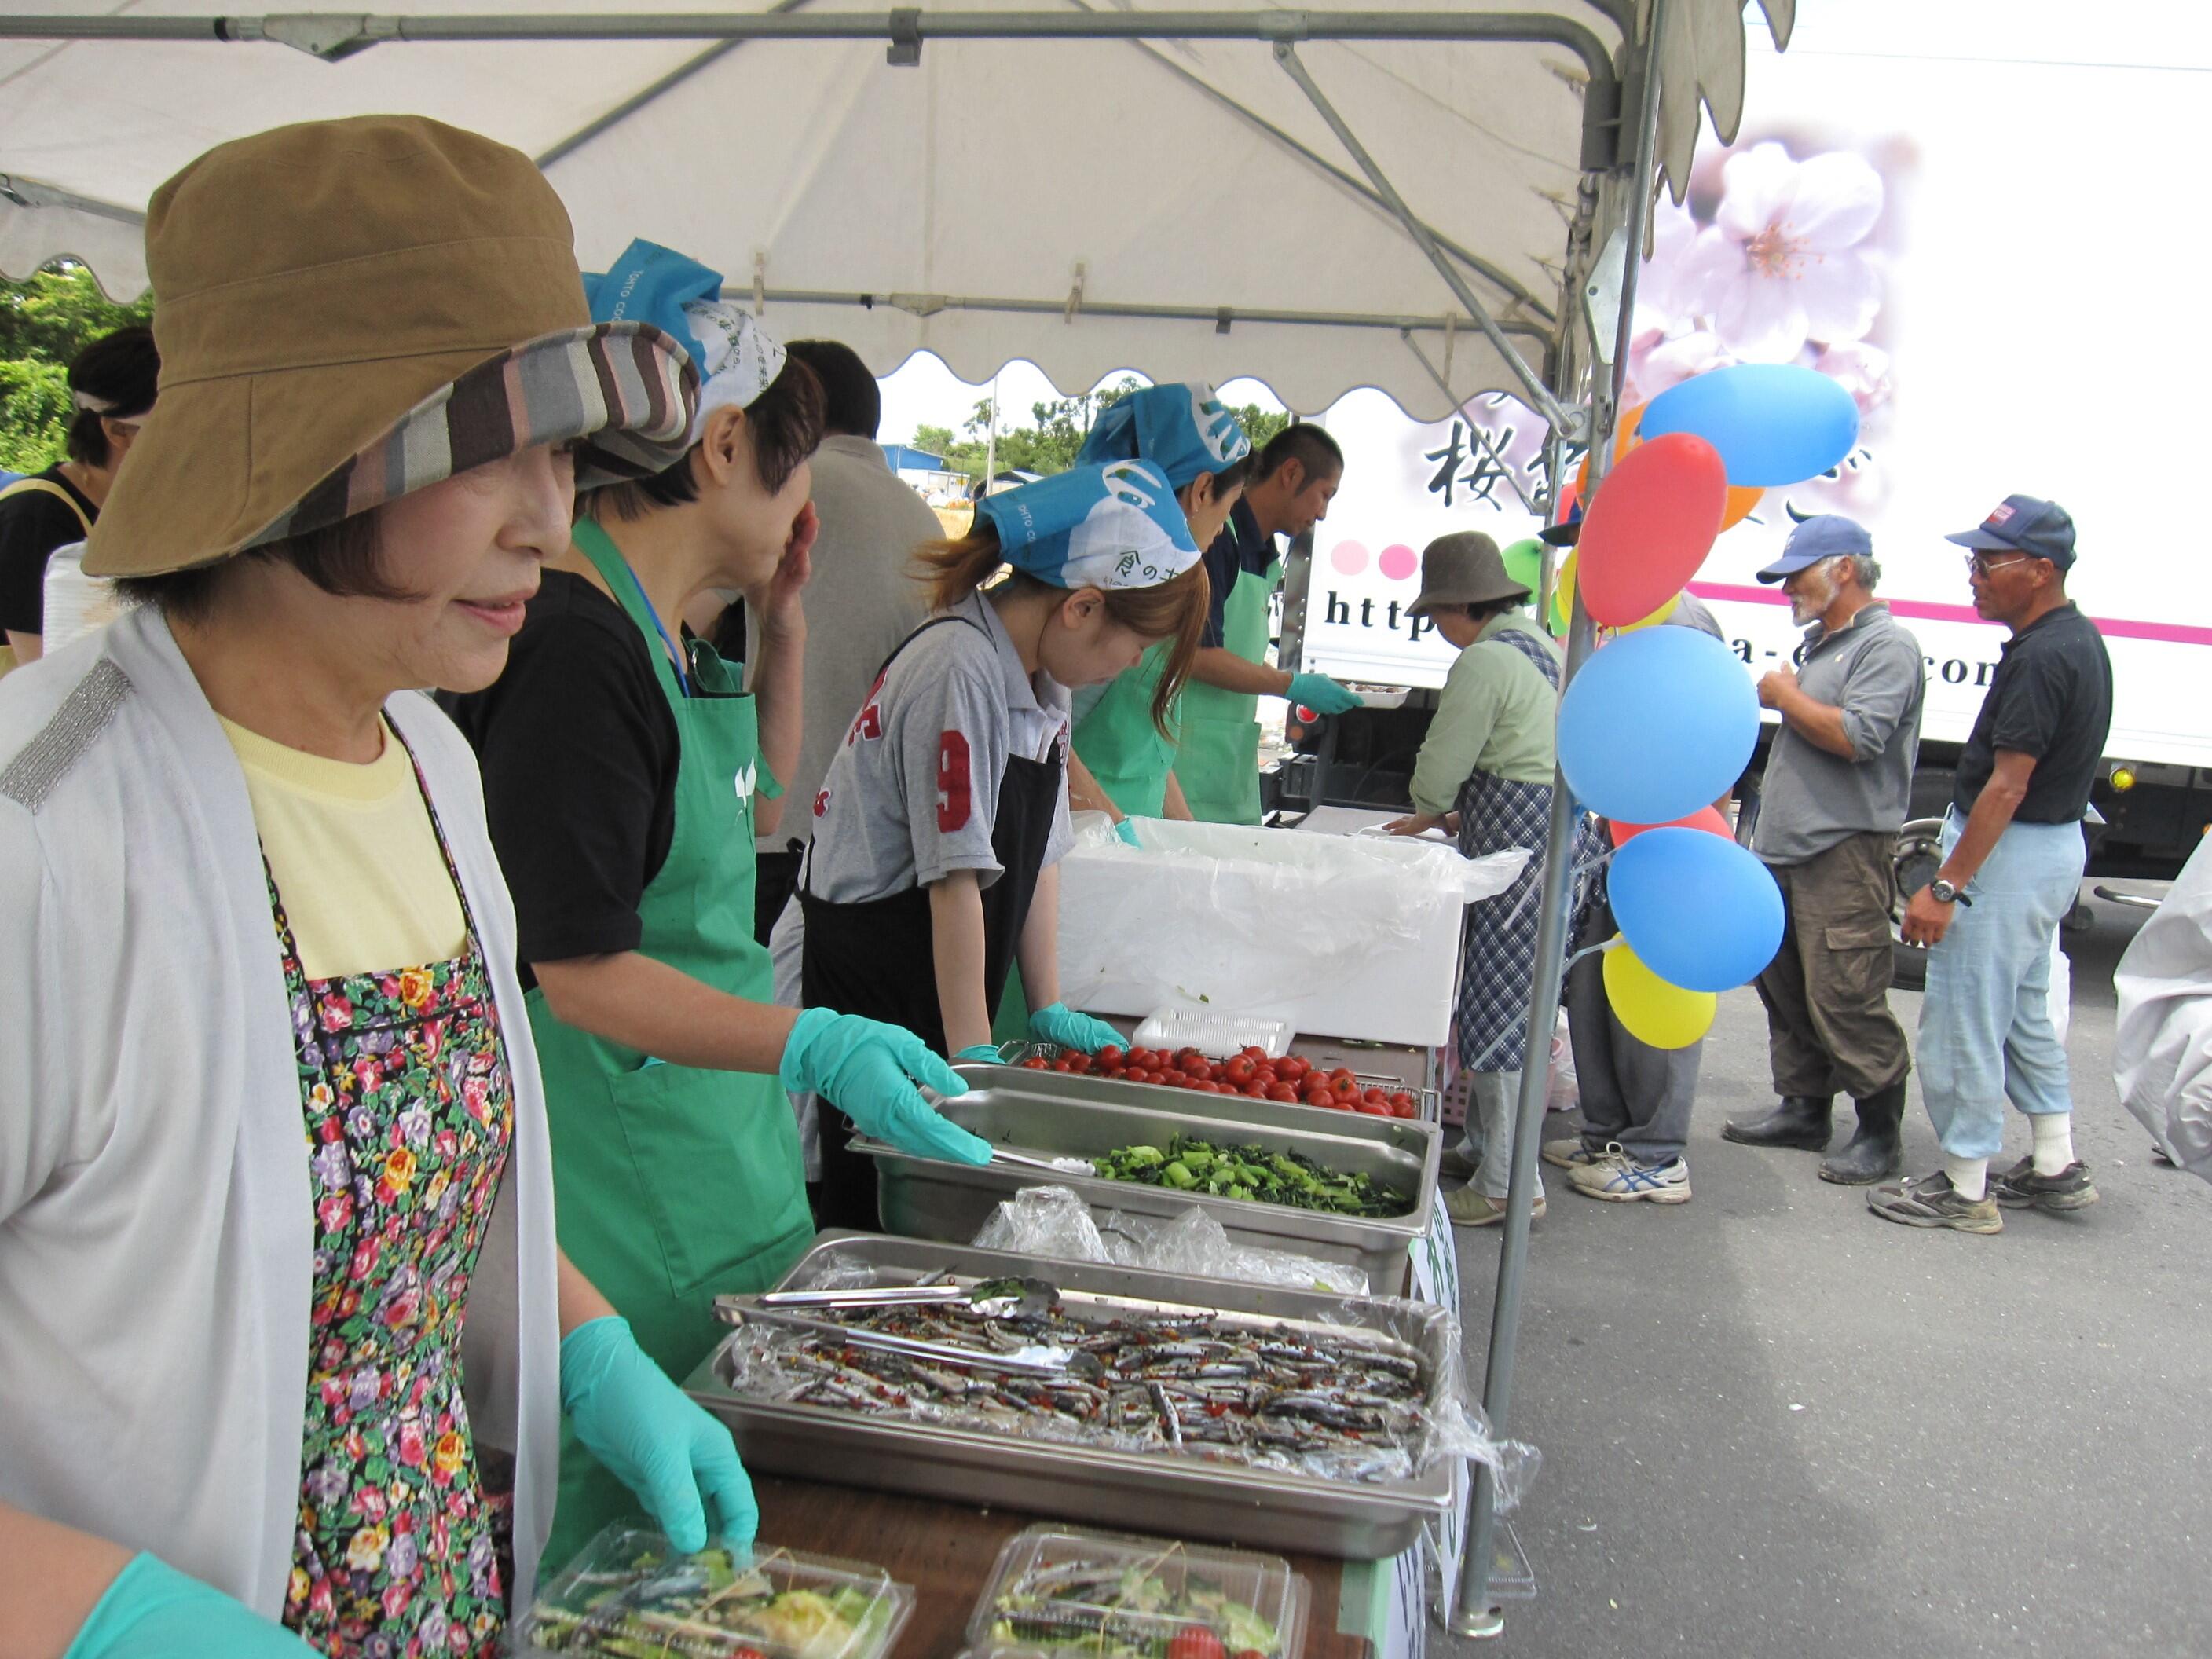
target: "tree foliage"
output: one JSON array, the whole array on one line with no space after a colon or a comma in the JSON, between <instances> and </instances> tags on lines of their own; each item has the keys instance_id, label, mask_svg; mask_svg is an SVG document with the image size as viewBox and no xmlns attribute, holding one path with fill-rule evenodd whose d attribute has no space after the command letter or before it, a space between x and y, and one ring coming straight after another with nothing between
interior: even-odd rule
<instances>
[{"instance_id":1,"label":"tree foliage","mask_svg":"<svg viewBox=\"0 0 2212 1659\"><path fill-rule=\"evenodd\" d=\"M1001 407L994 462L999 471L1022 471L1048 476L1071 467L1101 411L1141 387L1142 382L1131 376L1077 397L1033 403L1029 425L1012 424ZM947 469L973 479L982 477L990 448L991 399L980 399L958 434L944 427L917 426L914 447L944 457ZM1257 447L1288 424L1289 416L1249 404L1233 410Z\"/></svg>"},{"instance_id":2,"label":"tree foliage","mask_svg":"<svg viewBox=\"0 0 2212 1659\"><path fill-rule=\"evenodd\" d=\"M21 282L0 280L0 469L27 472L41 469L58 458L72 407L66 381L67 366L85 345L119 327L150 321L153 301L150 295L129 306L118 306L102 295L88 269L72 261L64 260Z\"/></svg>"}]
</instances>

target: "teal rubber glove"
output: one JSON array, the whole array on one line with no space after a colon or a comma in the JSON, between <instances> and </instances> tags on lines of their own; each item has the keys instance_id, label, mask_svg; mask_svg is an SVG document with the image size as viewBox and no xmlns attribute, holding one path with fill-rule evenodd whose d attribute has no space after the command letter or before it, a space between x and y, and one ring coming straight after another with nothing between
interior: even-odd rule
<instances>
[{"instance_id":1,"label":"teal rubber glove","mask_svg":"<svg viewBox=\"0 0 2212 1659\"><path fill-rule=\"evenodd\" d=\"M991 1162L990 1144L945 1119L923 1100L915 1085L925 1085L945 1097L963 1095L967 1086L945 1060L905 1029L819 1007L802 1012L790 1033L780 1068L780 1079L787 1091L815 1093L848 1115L863 1132L913 1155L980 1166Z\"/></svg>"},{"instance_id":2,"label":"teal rubber glove","mask_svg":"<svg viewBox=\"0 0 2212 1659\"><path fill-rule=\"evenodd\" d=\"M989 1044L976 1044L962 1049L953 1057L957 1063L1001 1063L1000 1051L998 1047Z\"/></svg>"},{"instance_id":3,"label":"teal rubber glove","mask_svg":"<svg viewBox=\"0 0 2212 1659\"><path fill-rule=\"evenodd\" d=\"M1114 828L1115 836L1121 842L1131 848L1142 848L1133 820L1125 817L1115 822Z\"/></svg>"},{"instance_id":4,"label":"teal rubber glove","mask_svg":"<svg viewBox=\"0 0 2212 1659\"><path fill-rule=\"evenodd\" d=\"M1290 701L1324 716L1340 714L1364 705L1360 696L1328 676L1311 673L1294 674L1287 691Z\"/></svg>"},{"instance_id":5,"label":"teal rubber glove","mask_svg":"<svg viewBox=\"0 0 2212 1659\"><path fill-rule=\"evenodd\" d=\"M750 1546L757 1530L758 1513L752 1489L729 1431L691 1401L639 1346L625 1319L610 1316L587 1322L571 1331L560 1345L561 1402L584 1446L633 1492L674 1548L687 1554L705 1548L709 1538L708 1506L714 1510L714 1535L734 1548Z\"/></svg>"},{"instance_id":6,"label":"teal rubber glove","mask_svg":"<svg viewBox=\"0 0 2212 1659\"><path fill-rule=\"evenodd\" d=\"M1031 1012L1029 1031L1033 1040L1091 1054L1108 1045L1123 1045L1125 1039L1112 1025L1068 1008L1063 1002L1056 1002Z\"/></svg>"},{"instance_id":7,"label":"teal rubber glove","mask_svg":"<svg viewBox=\"0 0 2212 1659\"><path fill-rule=\"evenodd\" d=\"M291 1632L258 1615L234 1598L148 1554L139 1553L128 1563L103 1595L67 1650L64 1659L315 1659L315 1650Z\"/></svg>"}]
</instances>

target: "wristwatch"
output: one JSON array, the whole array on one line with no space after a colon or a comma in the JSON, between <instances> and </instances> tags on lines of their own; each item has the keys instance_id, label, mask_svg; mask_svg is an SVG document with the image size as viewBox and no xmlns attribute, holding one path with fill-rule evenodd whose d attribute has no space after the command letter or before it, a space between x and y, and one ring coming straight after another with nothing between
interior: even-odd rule
<instances>
[{"instance_id":1,"label":"wristwatch","mask_svg":"<svg viewBox=\"0 0 2212 1659\"><path fill-rule=\"evenodd\" d=\"M1929 890L1932 896L1940 902L1965 904L1971 908L1972 901L1966 895L1961 888L1947 878L1938 877L1930 883Z\"/></svg>"}]
</instances>

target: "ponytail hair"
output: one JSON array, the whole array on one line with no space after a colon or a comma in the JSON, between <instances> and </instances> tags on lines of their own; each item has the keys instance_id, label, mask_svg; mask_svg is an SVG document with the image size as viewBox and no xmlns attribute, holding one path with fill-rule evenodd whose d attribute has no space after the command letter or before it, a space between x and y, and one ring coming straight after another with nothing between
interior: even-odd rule
<instances>
[{"instance_id":1,"label":"ponytail hair","mask_svg":"<svg viewBox=\"0 0 2212 1659\"><path fill-rule=\"evenodd\" d=\"M1153 723L1164 737L1174 738L1168 718L1200 647L1210 604L1208 580L1202 559L1166 582L1148 587L1098 589L1108 619L1150 642L1168 641L1167 659L1150 708ZM916 551L917 579L924 582L932 610L947 611L984 586L1006 564L994 528L986 523L963 538L925 544ZM1009 579L1016 593L1042 592L1066 597L1069 592L1017 569Z\"/></svg>"}]
</instances>

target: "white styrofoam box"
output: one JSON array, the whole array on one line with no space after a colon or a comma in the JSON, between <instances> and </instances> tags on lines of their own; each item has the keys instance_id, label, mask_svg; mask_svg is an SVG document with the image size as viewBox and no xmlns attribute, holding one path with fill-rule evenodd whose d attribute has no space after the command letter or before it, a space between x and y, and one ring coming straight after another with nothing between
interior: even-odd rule
<instances>
[{"instance_id":1,"label":"white styrofoam box","mask_svg":"<svg viewBox=\"0 0 2212 1659\"><path fill-rule=\"evenodd\" d=\"M1059 951L1061 994L1071 1006L1101 1013L1142 1017L1176 1007L1284 1019L1293 1031L1413 1046L1440 1046L1449 1035L1464 904L1504 890L1527 858L1517 852L1469 861L1452 848L1402 840L1146 819L1139 827L1142 846L1133 849L1092 827L1060 865Z\"/></svg>"}]
</instances>

